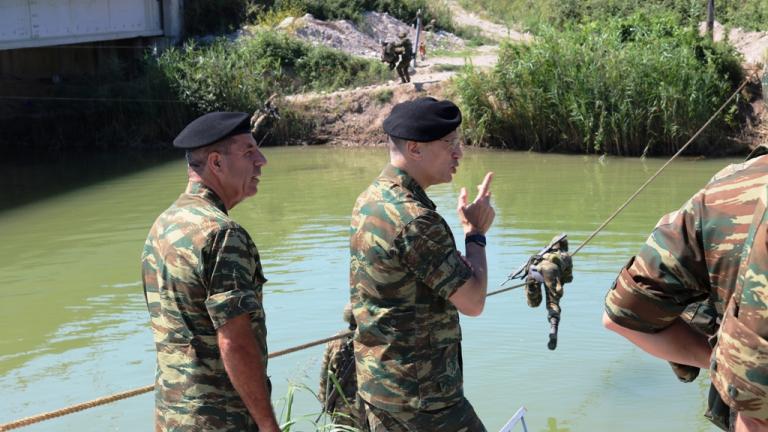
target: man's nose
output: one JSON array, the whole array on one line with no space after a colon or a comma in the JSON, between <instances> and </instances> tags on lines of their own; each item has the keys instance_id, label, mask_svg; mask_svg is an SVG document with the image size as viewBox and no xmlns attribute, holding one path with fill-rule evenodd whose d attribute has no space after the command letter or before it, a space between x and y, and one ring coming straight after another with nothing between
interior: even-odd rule
<instances>
[{"instance_id":1,"label":"man's nose","mask_svg":"<svg viewBox=\"0 0 768 432\"><path fill-rule=\"evenodd\" d=\"M453 154L455 159L461 159L463 156L463 144L460 144L454 149L454 153Z\"/></svg>"},{"instance_id":2,"label":"man's nose","mask_svg":"<svg viewBox=\"0 0 768 432\"><path fill-rule=\"evenodd\" d=\"M259 148L256 152L255 156L254 165L259 166L264 166L267 164L267 160L263 153L262 153L260 149Z\"/></svg>"}]
</instances>

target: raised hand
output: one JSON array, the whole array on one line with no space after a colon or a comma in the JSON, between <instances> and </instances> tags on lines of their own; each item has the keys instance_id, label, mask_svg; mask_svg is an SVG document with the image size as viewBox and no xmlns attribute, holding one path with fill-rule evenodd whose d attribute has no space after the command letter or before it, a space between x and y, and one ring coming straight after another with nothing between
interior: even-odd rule
<instances>
[{"instance_id":1,"label":"raised hand","mask_svg":"<svg viewBox=\"0 0 768 432\"><path fill-rule=\"evenodd\" d=\"M461 189L458 201L457 212L465 234L472 233L485 234L492 224L495 217L495 212L490 203L491 192L490 191L490 184L493 177L493 172L488 172L483 181L477 188L478 194L472 203L467 204L467 191L465 187Z\"/></svg>"}]
</instances>

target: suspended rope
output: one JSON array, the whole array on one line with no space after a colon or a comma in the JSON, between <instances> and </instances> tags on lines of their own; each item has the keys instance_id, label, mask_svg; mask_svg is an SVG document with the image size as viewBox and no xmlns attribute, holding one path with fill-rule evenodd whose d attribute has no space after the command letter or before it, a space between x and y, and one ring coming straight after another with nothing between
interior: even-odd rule
<instances>
[{"instance_id":1,"label":"suspended rope","mask_svg":"<svg viewBox=\"0 0 768 432\"><path fill-rule=\"evenodd\" d=\"M687 148L711 123L722 111L741 91L750 81L750 77L746 77L741 84L721 106L693 136L663 165L650 177L620 206L573 251L572 256L576 254L624 210L640 193L664 171L674 160L684 152ZM494 291L488 293L487 296L491 296L525 286L525 282L516 285Z\"/></svg>"},{"instance_id":2,"label":"suspended rope","mask_svg":"<svg viewBox=\"0 0 768 432\"><path fill-rule=\"evenodd\" d=\"M74 405L61 409L28 417L8 423L0 425L0 431L8 431L14 429L31 425L36 423L74 413L99 406L147 393L154 389L154 385L150 385L142 387ZM347 331L334 336L317 340L286 349L274 352L268 354L268 358L274 358L319 345L338 339L352 335L353 331Z\"/></svg>"},{"instance_id":3,"label":"suspended rope","mask_svg":"<svg viewBox=\"0 0 768 432\"><path fill-rule=\"evenodd\" d=\"M82 403L54 411L37 415L0 425L0 432L7 431L73 413L147 393L154 389L154 385L150 385ZM571 255L575 255L614 219L654 180L695 140L750 81L748 76L741 84L699 130L655 173L612 214L577 247ZM353 334L351 330L330 337L317 340L279 351L268 354L268 358L275 358L349 336ZM525 282L487 293L488 297L525 286Z\"/></svg>"}]
</instances>

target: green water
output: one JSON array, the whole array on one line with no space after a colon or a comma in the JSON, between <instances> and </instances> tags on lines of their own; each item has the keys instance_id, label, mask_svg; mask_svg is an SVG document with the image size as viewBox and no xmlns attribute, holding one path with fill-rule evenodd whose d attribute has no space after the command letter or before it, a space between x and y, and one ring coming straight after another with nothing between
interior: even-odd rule
<instances>
[{"instance_id":1,"label":"green water","mask_svg":"<svg viewBox=\"0 0 768 432\"><path fill-rule=\"evenodd\" d=\"M4 205L0 221L0 423L153 383L154 352L140 281L139 254L152 220L174 200L186 183L182 159L150 164L121 157L99 157L44 163L29 162L0 177ZM704 377L691 384L680 384L664 362L651 358L600 326L603 298L618 270L640 245L661 215L678 207L728 160L677 161L612 224L575 257L575 281L565 288L559 348L553 352L546 349L548 327L543 309L529 309L520 290L491 297L481 318L462 318L466 393L490 431L498 430L520 405L528 409L527 421L530 431L714 431L702 416L709 382ZM231 214L250 232L260 250L267 279L265 298L270 350L278 350L332 334L342 329L341 310L348 297L348 222L354 199L387 162L384 149L313 148L266 148L268 162L257 196L239 205ZM454 209L460 186L474 187L488 170L497 172L492 188L497 217L488 237L489 281L495 288L509 272L558 233L567 232L574 248L665 161L538 154L468 150L453 184L431 188L428 192L455 231L460 230ZM30 427L30 431L152 430L153 396L145 395ZM316 388L322 347L271 360L269 372L275 385L274 398L279 415L290 382ZM319 410L308 391L299 390L292 412L313 418ZM294 427L294 432L311 430L308 420ZM103 175L91 175L95 163Z\"/></svg>"}]
</instances>

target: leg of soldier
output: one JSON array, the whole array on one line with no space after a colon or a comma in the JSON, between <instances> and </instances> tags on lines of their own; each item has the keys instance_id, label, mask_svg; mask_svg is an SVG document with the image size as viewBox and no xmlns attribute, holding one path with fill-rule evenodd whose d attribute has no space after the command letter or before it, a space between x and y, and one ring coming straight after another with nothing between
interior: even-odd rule
<instances>
[{"instance_id":1,"label":"leg of soldier","mask_svg":"<svg viewBox=\"0 0 768 432\"><path fill-rule=\"evenodd\" d=\"M558 332L561 310L559 303L562 293L562 288L559 279L556 278L554 281L547 281L550 283L545 283L546 303L548 314L548 319L550 323L550 327L549 340L547 345L550 350L556 350L558 338Z\"/></svg>"},{"instance_id":2,"label":"leg of soldier","mask_svg":"<svg viewBox=\"0 0 768 432\"><path fill-rule=\"evenodd\" d=\"M405 63L404 70L404 74L406 78L406 82L410 82L411 80L409 73L409 71L410 61L409 61Z\"/></svg>"},{"instance_id":3,"label":"leg of soldier","mask_svg":"<svg viewBox=\"0 0 768 432\"><path fill-rule=\"evenodd\" d=\"M525 289L526 295L526 300L528 305L533 308L538 307L541 303L542 300L541 283L537 281L532 277L526 278L526 285Z\"/></svg>"},{"instance_id":4,"label":"leg of soldier","mask_svg":"<svg viewBox=\"0 0 768 432\"><path fill-rule=\"evenodd\" d=\"M402 60L398 63L397 67L398 73L401 79L402 83L407 83L408 81L407 69L408 67L408 62L404 60Z\"/></svg>"},{"instance_id":5,"label":"leg of soldier","mask_svg":"<svg viewBox=\"0 0 768 432\"><path fill-rule=\"evenodd\" d=\"M401 80L401 83L405 83L406 81L401 65L402 65L402 62L401 62L396 66L396 70Z\"/></svg>"},{"instance_id":6,"label":"leg of soldier","mask_svg":"<svg viewBox=\"0 0 768 432\"><path fill-rule=\"evenodd\" d=\"M461 402L444 409L433 411L416 411L386 412L366 403L366 414L371 432L477 432L486 432L486 428L467 399L463 398Z\"/></svg>"},{"instance_id":7,"label":"leg of soldier","mask_svg":"<svg viewBox=\"0 0 768 432\"><path fill-rule=\"evenodd\" d=\"M373 406L365 402L362 402L368 432L406 432L415 431L415 429L409 429L407 425L403 424L389 412Z\"/></svg>"}]
</instances>

